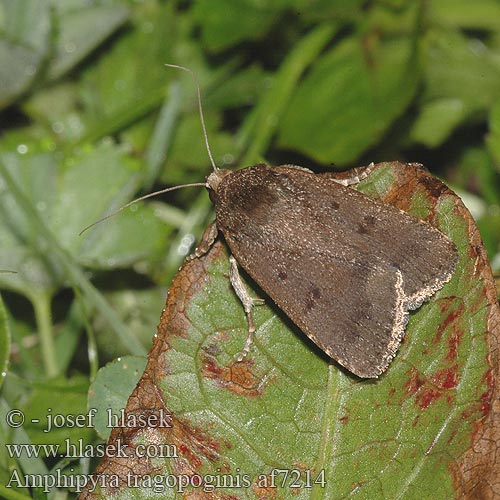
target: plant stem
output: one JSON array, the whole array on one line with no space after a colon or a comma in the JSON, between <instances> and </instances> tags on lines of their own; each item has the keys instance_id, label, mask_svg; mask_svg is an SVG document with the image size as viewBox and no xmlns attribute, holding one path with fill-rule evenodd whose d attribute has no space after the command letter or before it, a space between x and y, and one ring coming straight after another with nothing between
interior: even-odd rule
<instances>
[{"instance_id":1,"label":"plant stem","mask_svg":"<svg viewBox=\"0 0 500 500\"><path fill-rule=\"evenodd\" d=\"M59 372L58 359L57 361L52 321L51 306L51 297L49 293L40 291L31 294L31 299L34 309L36 321L38 329L41 348L42 357L48 379L57 376Z\"/></svg>"}]
</instances>

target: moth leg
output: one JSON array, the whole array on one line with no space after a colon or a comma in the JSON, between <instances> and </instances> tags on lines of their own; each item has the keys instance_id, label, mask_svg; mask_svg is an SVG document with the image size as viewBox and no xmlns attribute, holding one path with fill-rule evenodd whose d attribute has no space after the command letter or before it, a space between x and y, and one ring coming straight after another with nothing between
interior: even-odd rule
<instances>
[{"instance_id":1,"label":"moth leg","mask_svg":"<svg viewBox=\"0 0 500 500\"><path fill-rule=\"evenodd\" d=\"M331 179L335 182L347 187L348 186L354 185L358 183L368 177L371 173L374 167L374 163L372 161L360 174L356 174L351 177L343 179ZM354 170L357 172L357 169Z\"/></svg>"},{"instance_id":2,"label":"moth leg","mask_svg":"<svg viewBox=\"0 0 500 500\"><path fill-rule=\"evenodd\" d=\"M240 276L236 259L231 255L229 258L230 267L229 272L229 276L231 284L235 292L242 303L247 318L248 326L248 335L243 350L237 355L237 361L242 361L249 352L253 341L255 330L252 308L255 305L264 303L263 299L255 299L250 296Z\"/></svg>"},{"instance_id":3,"label":"moth leg","mask_svg":"<svg viewBox=\"0 0 500 500\"><path fill-rule=\"evenodd\" d=\"M193 253L187 257L187 261L194 260L192 259L198 258L206 254L210 249L213 245L217 237L218 231L215 221L213 221L204 232L202 236L201 240L197 247Z\"/></svg>"}]
</instances>

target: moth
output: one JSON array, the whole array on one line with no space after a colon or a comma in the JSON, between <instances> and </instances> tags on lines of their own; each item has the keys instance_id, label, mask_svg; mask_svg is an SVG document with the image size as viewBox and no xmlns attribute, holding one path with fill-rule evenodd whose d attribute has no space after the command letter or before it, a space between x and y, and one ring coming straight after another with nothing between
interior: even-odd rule
<instances>
[{"instance_id":1,"label":"moth","mask_svg":"<svg viewBox=\"0 0 500 500\"><path fill-rule=\"evenodd\" d=\"M255 165L235 171L217 168L211 153L202 110L200 88L193 71L182 66L167 64L167 66L187 71L193 76L197 86L199 113L207 151L213 170L204 182L171 187L133 200L118 211L138 201L172 190L190 186L205 186L215 207L216 219L205 232L199 245L190 258L198 258L208 251L218 235L222 234L230 250L230 281L244 308L248 322L248 338L237 360L241 361L250 351L255 330L252 310L256 300L249 295L239 274L238 266L242 267L279 308L326 354L360 378L376 378L385 371L396 354L404 333L410 310L416 309L451 279L458 259L455 244L438 229L385 202L368 197L350 186L360 181L360 175L340 181L327 174L316 174L306 168L290 165L274 167L264 164ZM373 165L363 172L368 176Z\"/></svg>"},{"instance_id":2,"label":"moth","mask_svg":"<svg viewBox=\"0 0 500 500\"><path fill-rule=\"evenodd\" d=\"M340 364L359 377L374 378L384 372L395 355L402 339L410 311L417 308L451 279L457 260L457 253L454 243L436 228L387 203L369 197L347 186L360 180L355 177L343 183L334 180L327 174L316 174L304 168L290 165L275 167L261 164L234 171L218 169L208 176L206 184L216 212L216 221L206 232L193 257L198 257L208 250L220 231L232 253L230 279L245 308L249 324L249 336L240 358L246 355L251 344L254 327L252 313L253 301L246 291L237 271L237 265L241 266L283 312L321 349Z\"/></svg>"}]
</instances>

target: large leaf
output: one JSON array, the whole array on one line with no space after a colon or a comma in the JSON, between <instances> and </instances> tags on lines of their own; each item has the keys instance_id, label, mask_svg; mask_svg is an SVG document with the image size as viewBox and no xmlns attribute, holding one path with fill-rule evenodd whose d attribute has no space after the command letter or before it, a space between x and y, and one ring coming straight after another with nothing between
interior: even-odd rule
<instances>
[{"instance_id":1,"label":"large leaf","mask_svg":"<svg viewBox=\"0 0 500 500\"><path fill-rule=\"evenodd\" d=\"M26 90L35 78L48 51L51 26L50 7L48 1L30 0L0 0L0 108L4 107L20 94Z\"/></svg>"},{"instance_id":2,"label":"large leaf","mask_svg":"<svg viewBox=\"0 0 500 500\"><path fill-rule=\"evenodd\" d=\"M85 0L69 1L52 0L58 30L54 54L48 70L48 76L53 79L57 78L73 67L84 58L107 38L121 25L126 21L129 12L123 0L111 1L103 1L99 0L91 2Z\"/></svg>"},{"instance_id":3,"label":"large leaf","mask_svg":"<svg viewBox=\"0 0 500 500\"><path fill-rule=\"evenodd\" d=\"M493 349L498 339L499 312L490 271L475 225L458 197L417 165L381 164L358 187L371 196L379 197L432 223L456 242L460 260L451 281L410 317L403 346L385 374L375 381L357 379L326 357L271 304L256 309L257 339L246 361L238 363L233 359L243 346L247 328L243 310L229 284L227 254L224 244L218 241L207 256L187 262L173 282L146 370L128 403L126 414L136 416L170 414L172 427L130 427L113 429L109 443L128 442L128 458L105 457L96 472L123 481L113 491L113 498L178 498L175 488L164 487L167 476L196 483L183 494L188 498L226 499L231 498L360 498L448 499L469 491L473 486L493 484L498 473L493 458L497 445L492 423L494 416L492 405L498 368ZM177 454L161 460L134 456L139 443L171 445ZM225 475L232 486L212 489L214 478L206 474ZM85 491L81 498L109 498L110 490ZM127 487L126 475L130 470L142 487ZM151 485L153 476L163 481L154 494ZM282 469L275 480L276 490L270 486L274 469Z\"/></svg>"},{"instance_id":4,"label":"large leaf","mask_svg":"<svg viewBox=\"0 0 500 500\"><path fill-rule=\"evenodd\" d=\"M33 303L39 328L47 373L54 376L58 371L50 317L50 302L53 294L69 284L82 289L86 299L98 308L128 349L136 353L143 353L143 347L125 326L83 275L80 265L101 269L112 269L156 257L164 244L165 227L150 207L132 207L107 228L102 224L79 237L79 232L90 222L94 222L106 212L122 205L139 186L140 178L137 162L125 156L124 151L110 143L97 148L87 148L63 161L61 155L31 152L29 147L24 146L23 154L7 153L0 156L0 180L4 191L0 201L0 231L2 235L0 259L7 268L16 270L15 274L0 274L0 285L25 295ZM142 231L137 231L138 220Z\"/></svg>"},{"instance_id":5,"label":"large leaf","mask_svg":"<svg viewBox=\"0 0 500 500\"><path fill-rule=\"evenodd\" d=\"M90 412L96 411L95 425L96 431L102 438L108 438L113 427L109 425L119 415L121 410L125 407L129 394L133 390L139 379L141 373L144 369L146 365L146 358L137 356L126 356L117 359L100 369L89 390L88 404Z\"/></svg>"},{"instance_id":6,"label":"large leaf","mask_svg":"<svg viewBox=\"0 0 500 500\"><path fill-rule=\"evenodd\" d=\"M428 14L431 19L438 24L444 24L472 30L494 30L500 28L500 4L495 0L477 0L472 3L467 0L436 0L428 5L429 9Z\"/></svg>"},{"instance_id":7,"label":"large leaf","mask_svg":"<svg viewBox=\"0 0 500 500\"><path fill-rule=\"evenodd\" d=\"M101 43L127 19L128 11L121 1L109 2L79 0L74 2L62 2L58 0L0 0L0 62L2 69L0 80L0 108L7 105L20 94L26 91L40 73L48 55L52 55L46 73L49 78L56 79L73 67ZM51 42L53 40L53 54L50 54Z\"/></svg>"},{"instance_id":8,"label":"large leaf","mask_svg":"<svg viewBox=\"0 0 500 500\"><path fill-rule=\"evenodd\" d=\"M138 187L140 179L137 163L126 157L123 150L108 143L97 148L88 148L63 162L58 155L47 153L29 153L25 155L14 153L3 154L0 158L7 170L31 202L64 249L68 250L80 263L98 268L113 268L129 264L160 249L165 230L162 224L147 206L134 211L128 211L106 227L101 225L79 237L79 232L90 223L95 221L106 212L123 204ZM0 282L6 287L19 291L28 296L33 289L57 290L67 278L60 264L53 253L46 251L47 243L42 239L29 215L24 212L15 196L5 190L5 184L0 203L0 228L2 235L0 254L2 265L18 272L0 274ZM142 225L141 235L135 230L137 217L141 217Z\"/></svg>"},{"instance_id":9,"label":"large leaf","mask_svg":"<svg viewBox=\"0 0 500 500\"><path fill-rule=\"evenodd\" d=\"M335 46L315 63L310 72L298 87L284 115L279 131L279 142L281 146L299 151L323 163L345 164L351 162L379 140L410 102L417 88L419 68L415 43L411 37L395 37L387 40L373 41L373 48L369 40L359 36L351 36Z\"/></svg>"},{"instance_id":10,"label":"large leaf","mask_svg":"<svg viewBox=\"0 0 500 500\"><path fill-rule=\"evenodd\" d=\"M156 105L161 102L168 80L173 74L165 69L164 63L171 60L170 52L175 32L171 5L162 5L156 2L152 2L144 6L140 16L136 16L137 29L130 30L123 36L92 66L86 70L82 84L82 94L86 106L97 121L115 114L120 111L136 105L143 101L149 101L154 96ZM127 65L122 63L131 54L141 54L140 58L131 58Z\"/></svg>"},{"instance_id":11,"label":"large leaf","mask_svg":"<svg viewBox=\"0 0 500 500\"><path fill-rule=\"evenodd\" d=\"M424 42L426 63L425 68L425 90L421 97L422 105L411 131L411 138L429 147L435 147L443 143L454 130L465 121L470 127L470 121L485 115L500 96L500 64L497 51L484 45L477 39L467 37L456 31L437 28L427 32Z\"/></svg>"},{"instance_id":12,"label":"large leaf","mask_svg":"<svg viewBox=\"0 0 500 500\"><path fill-rule=\"evenodd\" d=\"M267 3L248 0L198 0L195 5L194 13L202 28L202 34L204 45L213 51L218 51L247 39L254 40L263 37L277 19L280 12L280 6L272 2Z\"/></svg>"}]
</instances>

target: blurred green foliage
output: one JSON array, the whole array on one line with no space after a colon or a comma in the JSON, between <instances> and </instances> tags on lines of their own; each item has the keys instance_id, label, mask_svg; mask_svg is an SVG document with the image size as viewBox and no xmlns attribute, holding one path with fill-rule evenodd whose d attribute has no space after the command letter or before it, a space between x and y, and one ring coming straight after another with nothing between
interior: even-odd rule
<instances>
[{"instance_id":1,"label":"blurred green foliage","mask_svg":"<svg viewBox=\"0 0 500 500\"><path fill-rule=\"evenodd\" d=\"M73 390L70 408L85 408L85 388L103 362L121 354L143 355L148 351L169 281L212 214L205 190L185 190L131 209L79 236L81 229L138 195L166 185L201 181L210 170L197 111L196 88L188 74L163 66L166 62L191 67L200 81L210 143L217 165L235 167L263 161L273 164L290 163L321 169L354 167L376 161L400 160L423 163L463 197L479 226L494 269L500 269L500 192L498 180L500 157L500 2L496 0L269 0L42 0L0 0L0 270L0 284L6 308L0 319L0 343L1 367L10 362L2 389L3 407L42 405L41 391ZM0 480L13 462L1 452ZM37 442L40 433L33 432L22 439Z\"/></svg>"}]
</instances>

